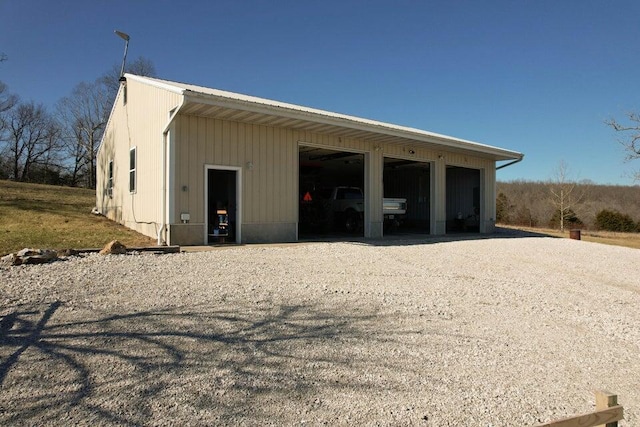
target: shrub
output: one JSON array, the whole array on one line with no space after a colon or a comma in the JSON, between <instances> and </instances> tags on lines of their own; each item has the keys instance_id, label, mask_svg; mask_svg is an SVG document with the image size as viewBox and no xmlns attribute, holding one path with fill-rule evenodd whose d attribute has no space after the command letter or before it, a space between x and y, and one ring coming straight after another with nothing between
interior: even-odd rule
<instances>
[{"instance_id":1,"label":"shrub","mask_svg":"<svg viewBox=\"0 0 640 427\"><path fill-rule=\"evenodd\" d=\"M510 222L510 206L509 201L507 197L504 193L500 192L497 197L496 204L496 223L509 224Z\"/></svg>"},{"instance_id":2,"label":"shrub","mask_svg":"<svg viewBox=\"0 0 640 427\"><path fill-rule=\"evenodd\" d=\"M537 226L537 219L533 215L531 211L528 207L524 206L520 206L516 211L511 223L516 225L520 225L524 226L533 227Z\"/></svg>"},{"instance_id":3,"label":"shrub","mask_svg":"<svg viewBox=\"0 0 640 427\"><path fill-rule=\"evenodd\" d=\"M564 228L583 228L584 224L582 220L579 219L573 210L567 209L564 216ZM554 214L549 222L549 226L552 228L560 228L560 223L561 213L559 209L554 212Z\"/></svg>"},{"instance_id":4,"label":"shrub","mask_svg":"<svg viewBox=\"0 0 640 427\"><path fill-rule=\"evenodd\" d=\"M631 217L629 215L620 213L620 212L604 209L596 215L595 226L601 230L623 232L638 232L638 227Z\"/></svg>"}]
</instances>

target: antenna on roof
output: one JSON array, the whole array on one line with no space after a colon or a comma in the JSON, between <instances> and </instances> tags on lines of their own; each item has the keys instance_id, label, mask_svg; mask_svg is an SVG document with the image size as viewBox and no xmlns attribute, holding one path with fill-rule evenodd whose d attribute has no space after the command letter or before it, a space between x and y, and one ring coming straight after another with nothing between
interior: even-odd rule
<instances>
[{"instance_id":1,"label":"antenna on roof","mask_svg":"<svg viewBox=\"0 0 640 427\"><path fill-rule=\"evenodd\" d=\"M129 35L123 32L117 30L113 31L121 38L126 41L125 42L125 46L123 59L120 76L120 81L124 81L124 74L126 59L128 48L129 41L130 39Z\"/></svg>"}]
</instances>

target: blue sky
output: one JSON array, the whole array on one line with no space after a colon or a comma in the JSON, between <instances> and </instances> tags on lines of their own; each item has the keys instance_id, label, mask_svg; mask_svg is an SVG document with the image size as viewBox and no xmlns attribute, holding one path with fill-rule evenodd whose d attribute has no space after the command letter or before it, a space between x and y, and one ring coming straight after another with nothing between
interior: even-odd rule
<instances>
[{"instance_id":1,"label":"blue sky","mask_svg":"<svg viewBox=\"0 0 640 427\"><path fill-rule=\"evenodd\" d=\"M629 173L640 168L640 160L625 164L623 149L603 120L613 117L622 119L627 111L640 111L640 4L637 0L601 1L582 0L330 1L152 1L96 0L68 1L0 0L0 49L9 59L0 64L0 79L24 99L52 106L82 81L92 81L121 61L125 43L112 32L117 29L130 34L129 60L143 55L155 64L158 77L238 92L417 128L523 152L525 161L498 171L498 180L548 180L562 159L566 162L574 179L587 179L604 184L634 185Z\"/></svg>"}]
</instances>

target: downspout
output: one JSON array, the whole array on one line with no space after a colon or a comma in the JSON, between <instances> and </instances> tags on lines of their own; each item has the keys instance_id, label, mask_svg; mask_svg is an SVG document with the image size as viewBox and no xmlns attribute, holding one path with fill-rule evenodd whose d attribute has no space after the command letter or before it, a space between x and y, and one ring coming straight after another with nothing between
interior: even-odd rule
<instances>
[{"instance_id":1,"label":"downspout","mask_svg":"<svg viewBox=\"0 0 640 427\"><path fill-rule=\"evenodd\" d=\"M496 167L496 171L509 166L513 165L522 161L524 157L524 155L521 156L521 157L513 161L503 165Z\"/></svg>"},{"instance_id":2,"label":"downspout","mask_svg":"<svg viewBox=\"0 0 640 427\"><path fill-rule=\"evenodd\" d=\"M162 203L161 201L162 209L162 223L157 235L157 242L158 246L165 245L167 244L166 239L166 232L165 230L168 224L167 211L167 180L168 157L171 153L167 150L168 146L168 135L170 128L178 114L185 104L185 96L183 95L179 105L170 112L170 116L168 121L162 132L163 140L162 148L163 152L162 175ZM162 237L163 231L165 234L165 238Z\"/></svg>"}]
</instances>

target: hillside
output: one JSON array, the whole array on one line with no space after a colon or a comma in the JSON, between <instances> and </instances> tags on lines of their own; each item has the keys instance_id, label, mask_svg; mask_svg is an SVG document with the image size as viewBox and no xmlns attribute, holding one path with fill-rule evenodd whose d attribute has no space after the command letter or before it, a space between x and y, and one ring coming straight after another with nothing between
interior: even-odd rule
<instances>
[{"instance_id":1,"label":"hillside","mask_svg":"<svg viewBox=\"0 0 640 427\"><path fill-rule=\"evenodd\" d=\"M111 240L117 239L127 246L147 246L155 244L154 240L119 225L103 217L91 214L91 210L95 205L95 191L86 189L22 183L0 180L0 256L27 247L58 249L102 247Z\"/></svg>"},{"instance_id":2,"label":"hillside","mask_svg":"<svg viewBox=\"0 0 640 427\"><path fill-rule=\"evenodd\" d=\"M497 182L497 193L499 200L502 196L506 210L506 218L500 218L504 224L544 227L548 227L555 210L549 183L542 182L521 181L514 181L510 182ZM577 199L572 208L576 215L584 224L586 229L594 229L596 215L604 209L629 215L636 223L640 222L640 186L624 186L600 185L588 183L577 183L572 193L572 199Z\"/></svg>"},{"instance_id":3,"label":"hillside","mask_svg":"<svg viewBox=\"0 0 640 427\"><path fill-rule=\"evenodd\" d=\"M127 246L147 246L155 244L155 240L142 235L104 218L90 213L95 203L95 194L93 190L35 184L31 184L0 180L0 256L27 247L59 249L76 248L98 248L115 239L119 240ZM519 181L515 182L499 182L497 192L504 194L508 201L510 221L506 224L528 227L532 225L545 228L552 216L553 206L549 199L549 190L545 183ZM617 210L630 215L636 222L640 221L640 187L608 186L581 184L578 191L585 193L582 202L577 205L575 210L578 217L590 228L597 213L603 209ZM635 235L609 234L586 234L582 235L591 241L635 247L640 247L640 240ZM544 233L553 233L550 229Z\"/></svg>"}]
</instances>

